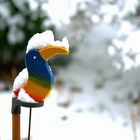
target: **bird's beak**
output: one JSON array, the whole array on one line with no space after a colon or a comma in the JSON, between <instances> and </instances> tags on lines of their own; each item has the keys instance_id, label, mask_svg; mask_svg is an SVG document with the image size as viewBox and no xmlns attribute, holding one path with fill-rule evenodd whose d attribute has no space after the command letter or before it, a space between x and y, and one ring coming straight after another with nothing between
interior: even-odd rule
<instances>
[{"instance_id":1,"label":"bird's beak","mask_svg":"<svg viewBox=\"0 0 140 140\"><path fill-rule=\"evenodd\" d=\"M52 46L54 45L50 46L52 45L45 47L40 49L39 52L43 59L47 61L48 59L56 55L61 54L68 55L69 53L69 49L64 47L65 46Z\"/></svg>"}]
</instances>

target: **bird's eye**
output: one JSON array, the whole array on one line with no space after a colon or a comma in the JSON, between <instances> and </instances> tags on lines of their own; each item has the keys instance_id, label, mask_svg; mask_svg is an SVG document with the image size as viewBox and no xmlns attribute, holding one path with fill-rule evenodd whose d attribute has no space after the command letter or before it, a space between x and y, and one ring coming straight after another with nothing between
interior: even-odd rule
<instances>
[{"instance_id":1,"label":"bird's eye","mask_svg":"<svg viewBox=\"0 0 140 140\"><path fill-rule=\"evenodd\" d=\"M35 56L33 56L34 61L37 57Z\"/></svg>"}]
</instances>

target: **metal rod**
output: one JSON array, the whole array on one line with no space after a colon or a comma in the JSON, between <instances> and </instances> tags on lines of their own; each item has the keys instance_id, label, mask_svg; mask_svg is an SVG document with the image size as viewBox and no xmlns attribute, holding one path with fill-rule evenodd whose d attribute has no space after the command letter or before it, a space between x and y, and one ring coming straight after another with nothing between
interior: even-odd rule
<instances>
[{"instance_id":1,"label":"metal rod","mask_svg":"<svg viewBox=\"0 0 140 140\"><path fill-rule=\"evenodd\" d=\"M28 140L30 140L30 136L31 128L31 118L32 112L32 108L30 107L29 117L29 121L28 134Z\"/></svg>"}]
</instances>

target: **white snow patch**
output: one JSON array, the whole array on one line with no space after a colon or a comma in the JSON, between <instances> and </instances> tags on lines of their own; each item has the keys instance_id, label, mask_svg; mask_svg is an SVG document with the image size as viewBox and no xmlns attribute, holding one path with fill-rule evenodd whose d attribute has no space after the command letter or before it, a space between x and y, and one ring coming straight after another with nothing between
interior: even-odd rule
<instances>
[{"instance_id":1,"label":"white snow patch","mask_svg":"<svg viewBox=\"0 0 140 140\"><path fill-rule=\"evenodd\" d=\"M123 30L122 28L119 32L119 34L127 35L127 38L125 40L113 39L112 42L113 46L108 47L108 54L115 60L112 60L117 62L113 62L113 63L115 67L119 64L121 66L119 66L123 71L127 71L140 66L140 46L139 48L140 42L140 30L134 31L132 33L132 28L130 23L126 21L125 21L123 25L122 26ZM127 30L128 32L125 31Z\"/></svg>"},{"instance_id":2,"label":"white snow patch","mask_svg":"<svg viewBox=\"0 0 140 140\"><path fill-rule=\"evenodd\" d=\"M130 35L132 32L132 24L128 21L124 20L121 25L121 29L120 29L123 34L126 35Z\"/></svg>"},{"instance_id":3,"label":"white snow patch","mask_svg":"<svg viewBox=\"0 0 140 140\"><path fill-rule=\"evenodd\" d=\"M24 40L25 35L24 34L22 31L23 30L18 29L16 26L12 26L9 31L8 38L8 42L12 44L15 44Z\"/></svg>"},{"instance_id":4,"label":"white snow patch","mask_svg":"<svg viewBox=\"0 0 140 140\"><path fill-rule=\"evenodd\" d=\"M46 47L50 45L55 46L59 46L57 47L62 46L66 48L69 49L69 45L68 41L66 37L63 38L62 41L57 41L59 40L55 41L54 39L54 35L52 31L51 30L48 30L44 31L45 32L35 34L29 41L27 46L27 50L26 53L30 52L29 51L29 50L34 49L40 49L44 47Z\"/></svg>"},{"instance_id":5,"label":"white snow patch","mask_svg":"<svg viewBox=\"0 0 140 140\"><path fill-rule=\"evenodd\" d=\"M117 49L121 49L123 44L123 42L117 39L113 39L112 42L116 47Z\"/></svg>"},{"instance_id":6,"label":"white snow patch","mask_svg":"<svg viewBox=\"0 0 140 140\"><path fill-rule=\"evenodd\" d=\"M108 49L108 53L112 56L116 55L115 54L115 50L113 46L110 46Z\"/></svg>"},{"instance_id":7,"label":"white snow patch","mask_svg":"<svg viewBox=\"0 0 140 140\"><path fill-rule=\"evenodd\" d=\"M46 6L42 8L45 10L43 11L47 11L47 12L51 18L52 22L59 26L62 23L66 24L70 23L70 17L75 14L76 10L76 4L71 2L67 2L66 0L60 0L58 1L54 0L50 0ZM57 6L60 5L62 6Z\"/></svg>"},{"instance_id":8,"label":"white snow patch","mask_svg":"<svg viewBox=\"0 0 140 140\"><path fill-rule=\"evenodd\" d=\"M93 23L99 23L100 19L100 17L99 16L94 14L94 15L91 16L91 19Z\"/></svg>"},{"instance_id":9,"label":"white snow patch","mask_svg":"<svg viewBox=\"0 0 140 140\"><path fill-rule=\"evenodd\" d=\"M22 70L16 78L14 82L13 88L13 92L15 90L19 90L18 89L20 90L17 98L22 101L26 102L30 102L34 103L35 101L25 92L23 88L22 88L24 84L25 84L28 79L28 73L27 68L26 68ZM17 96L13 93L13 97Z\"/></svg>"},{"instance_id":10,"label":"white snow patch","mask_svg":"<svg viewBox=\"0 0 140 140\"><path fill-rule=\"evenodd\" d=\"M139 6L139 1L137 0L126 0L124 4L122 12L119 12L119 16L122 18L130 14L135 14L137 10L138 4Z\"/></svg>"},{"instance_id":11,"label":"white snow patch","mask_svg":"<svg viewBox=\"0 0 140 140\"><path fill-rule=\"evenodd\" d=\"M25 102L36 103L36 101L27 94L23 88L20 89L20 90L17 98L22 101Z\"/></svg>"},{"instance_id":12,"label":"white snow patch","mask_svg":"<svg viewBox=\"0 0 140 140\"><path fill-rule=\"evenodd\" d=\"M119 10L117 6L116 5L104 4L106 5L102 5L101 8L101 12L106 14L115 15L119 12Z\"/></svg>"},{"instance_id":13,"label":"white snow patch","mask_svg":"<svg viewBox=\"0 0 140 140\"><path fill-rule=\"evenodd\" d=\"M16 78L13 85L13 90L14 90L22 88L23 84L28 80L28 73L27 68L26 68L22 70Z\"/></svg>"},{"instance_id":14,"label":"white snow patch","mask_svg":"<svg viewBox=\"0 0 140 140\"><path fill-rule=\"evenodd\" d=\"M89 105L87 101L85 105L84 102L84 100L80 100L82 96L76 95L77 100L79 100L79 102L74 102L74 104L72 103L73 108L65 108L64 108L57 106L56 102L56 98L52 96L50 96L43 107L35 109L32 110L33 114L32 115L31 138L32 140L36 140L41 139L41 140L48 139L53 140L58 139L65 140L65 139L69 140L74 139L72 140L79 139L84 140L86 139L91 140L95 139L96 140L101 140L105 139L110 140L119 140L117 139L133 140L133 134L131 128L128 126L123 126L120 122L120 120L118 121L111 120L108 116L104 117L100 114L95 112L90 112L86 111L86 110L80 113L73 111L75 110L72 109L78 107L79 105L82 109ZM2 112L0 121L1 127L1 132L0 139L4 140L8 140L11 139L12 125L12 117L10 112L11 108L11 95L7 93L8 94L5 93L0 95L0 112ZM23 139L27 138L28 124L28 119L29 109L27 108L23 108L22 106L21 111L22 109L21 120L21 133L21 139ZM92 94L85 94L85 98L86 97L90 98ZM67 118L66 120L62 120L63 115L64 116L68 117ZM138 131L136 132L139 132L139 128L137 129ZM47 131L47 136L46 134Z\"/></svg>"},{"instance_id":15,"label":"white snow patch","mask_svg":"<svg viewBox=\"0 0 140 140\"><path fill-rule=\"evenodd\" d=\"M10 11L8 10L9 8L8 3L4 2L6 3L1 3L0 6L0 16L1 14L2 18L6 18L5 19L10 17Z\"/></svg>"},{"instance_id":16,"label":"white snow patch","mask_svg":"<svg viewBox=\"0 0 140 140\"><path fill-rule=\"evenodd\" d=\"M133 66L134 68L134 61L128 57L126 56L122 58L124 66L125 71L126 70L130 70Z\"/></svg>"},{"instance_id":17,"label":"white snow patch","mask_svg":"<svg viewBox=\"0 0 140 140\"><path fill-rule=\"evenodd\" d=\"M135 54L136 53L140 53L140 46L139 48L140 44L140 30L138 31L133 32L131 35L129 35L127 40L125 41L123 51L125 53L129 53L130 52Z\"/></svg>"}]
</instances>

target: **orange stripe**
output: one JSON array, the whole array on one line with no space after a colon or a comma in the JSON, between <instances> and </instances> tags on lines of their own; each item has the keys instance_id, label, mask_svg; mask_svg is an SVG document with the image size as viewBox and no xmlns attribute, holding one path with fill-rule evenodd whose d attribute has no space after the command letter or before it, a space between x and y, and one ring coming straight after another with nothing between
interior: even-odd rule
<instances>
[{"instance_id":1,"label":"orange stripe","mask_svg":"<svg viewBox=\"0 0 140 140\"><path fill-rule=\"evenodd\" d=\"M40 102L44 101L46 97L47 98L50 94L50 92L52 88L49 88L49 90L46 86L46 88L42 86L41 86L38 84L32 81L27 81L27 84L23 87L29 95L30 96L35 100L35 101Z\"/></svg>"}]
</instances>

